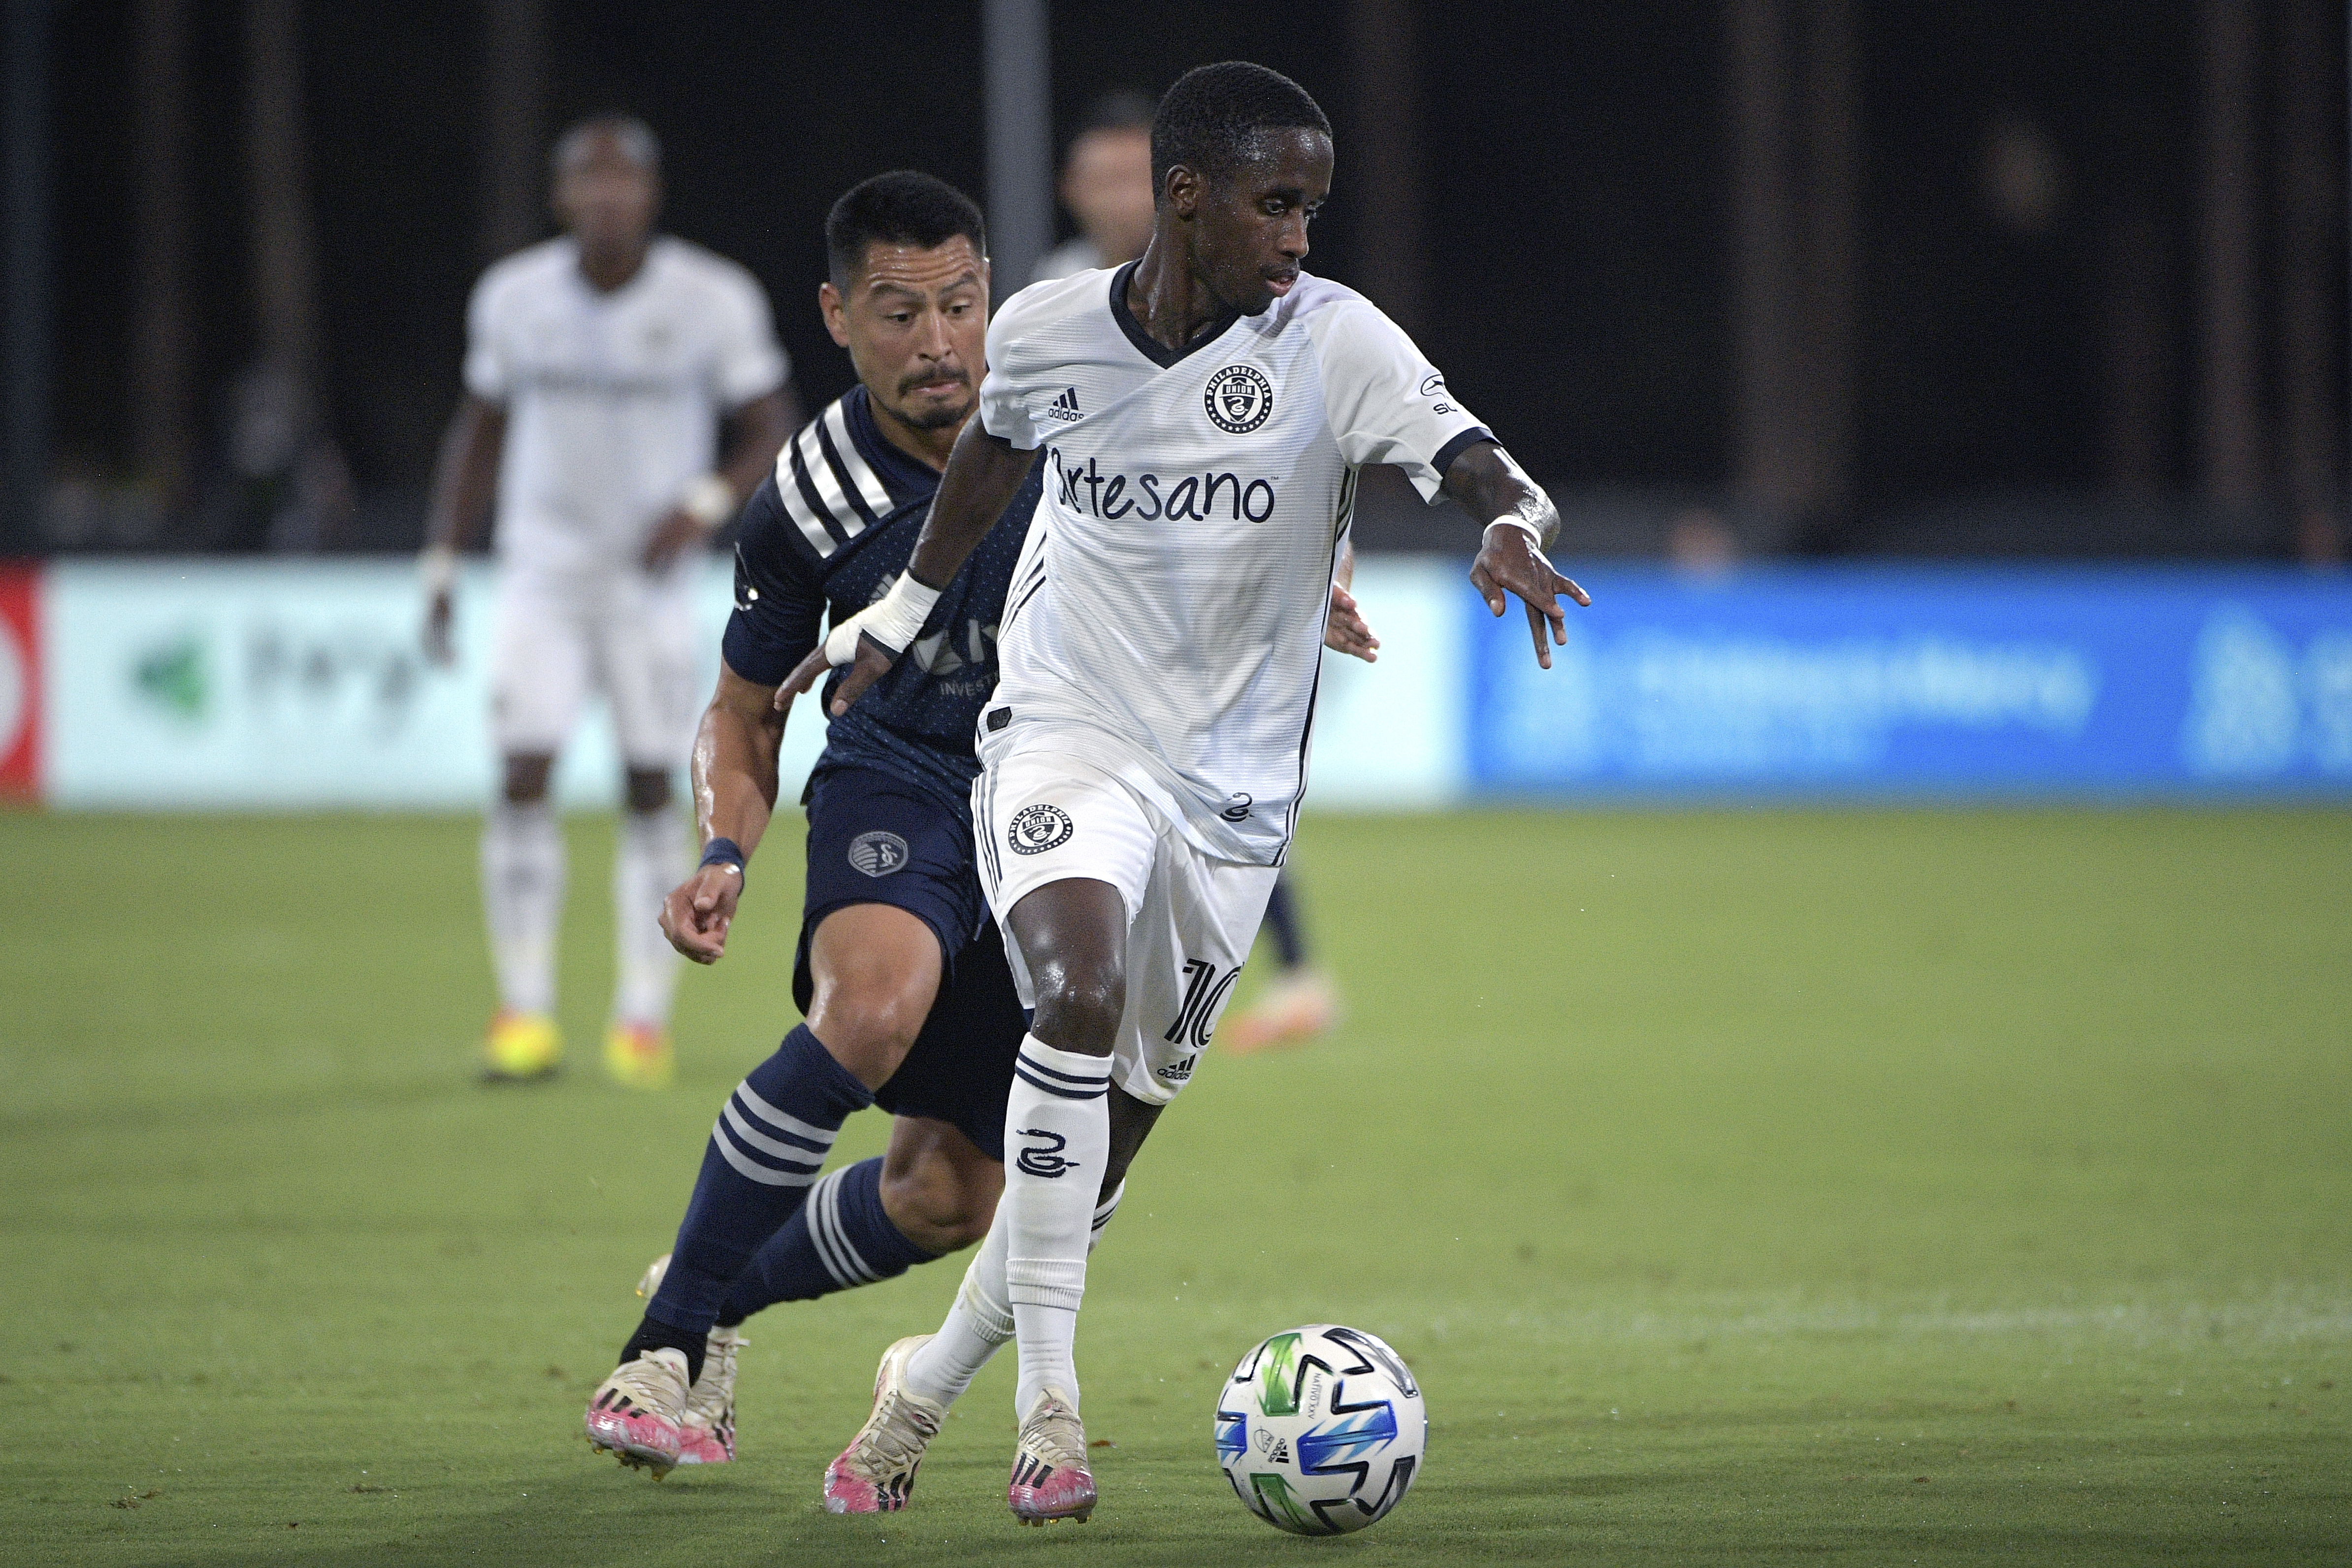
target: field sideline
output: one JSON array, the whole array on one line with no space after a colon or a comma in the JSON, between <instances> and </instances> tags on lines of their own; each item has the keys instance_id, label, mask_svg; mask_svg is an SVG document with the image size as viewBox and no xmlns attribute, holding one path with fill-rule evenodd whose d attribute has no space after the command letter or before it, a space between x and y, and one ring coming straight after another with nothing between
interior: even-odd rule
<instances>
[{"instance_id":1,"label":"field sideline","mask_svg":"<svg viewBox=\"0 0 2352 1568\"><path fill-rule=\"evenodd\" d=\"M636 1098L604 1084L594 1061L609 978L609 824L575 819L563 978L572 1072L546 1089L485 1092L469 1080L491 991L478 929L470 820L0 816L0 1407L7 1411L0 1559L32 1563L615 1564L1467 1563L2334 1563L2352 1558L2352 814L2316 811L1507 814L1313 820L1298 854L1310 921L1352 1008L1339 1036L1305 1053L1207 1063L1146 1154L1093 1271L1078 1349L1104 1504L1090 1525L1017 1531L1004 1510L1012 1358L990 1367L935 1447L909 1510L883 1521L824 1516L815 1481L864 1412L875 1354L937 1321L961 1262L751 1321L738 1465L654 1485L586 1452L579 1408L635 1319L630 1283L669 1237L719 1098L786 1028L799 887L796 817L756 862L731 957L681 984L679 1087ZM1262 1334L1319 1319L1385 1334L1420 1374L1433 1415L1428 1468L1395 1517L1339 1543L1283 1538L1243 1512L1213 1463L1208 1415L1222 1374ZM872 1152L886 1124L853 1121L840 1157Z\"/></svg>"}]
</instances>

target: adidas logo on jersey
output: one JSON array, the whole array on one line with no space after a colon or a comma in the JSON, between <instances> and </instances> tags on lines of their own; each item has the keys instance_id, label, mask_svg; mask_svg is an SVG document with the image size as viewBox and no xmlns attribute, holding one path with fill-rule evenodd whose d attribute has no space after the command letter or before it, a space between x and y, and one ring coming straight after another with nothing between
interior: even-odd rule
<instances>
[{"instance_id":1,"label":"adidas logo on jersey","mask_svg":"<svg viewBox=\"0 0 2352 1568\"><path fill-rule=\"evenodd\" d=\"M1077 389L1073 385L1068 387L1044 410L1045 416L1064 422L1076 421L1083 416L1077 404Z\"/></svg>"}]
</instances>

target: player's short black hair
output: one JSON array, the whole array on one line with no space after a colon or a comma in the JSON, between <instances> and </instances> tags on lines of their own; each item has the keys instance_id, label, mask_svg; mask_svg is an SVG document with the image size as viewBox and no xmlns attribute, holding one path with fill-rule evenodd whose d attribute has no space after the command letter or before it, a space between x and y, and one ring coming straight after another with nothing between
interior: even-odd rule
<instances>
[{"instance_id":1,"label":"player's short black hair","mask_svg":"<svg viewBox=\"0 0 2352 1568\"><path fill-rule=\"evenodd\" d=\"M584 153L586 143L591 138L604 134L613 138L625 154L649 174L659 175L661 162L661 147L657 137L642 119L622 112L602 112L582 119L566 129L554 142L551 153L551 174L559 180L573 162Z\"/></svg>"},{"instance_id":2,"label":"player's short black hair","mask_svg":"<svg viewBox=\"0 0 2352 1568\"><path fill-rule=\"evenodd\" d=\"M1151 164L1156 199L1165 192L1168 171L1175 165L1220 174L1234 170L1253 154L1257 136L1270 130L1303 128L1331 135L1330 122L1311 96L1295 81L1269 68L1250 62L1229 61L1195 68L1178 79L1161 100L1151 124Z\"/></svg>"},{"instance_id":3,"label":"player's short black hair","mask_svg":"<svg viewBox=\"0 0 2352 1568\"><path fill-rule=\"evenodd\" d=\"M900 170L874 176L849 189L832 206L825 224L829 272L835 288L845 291L872 244L901 245L928 249L941 245L959 235L966 237L981 258L987 255L984 221L980 207L956 188L926 173Z\"/></svg>"}]
</instances>

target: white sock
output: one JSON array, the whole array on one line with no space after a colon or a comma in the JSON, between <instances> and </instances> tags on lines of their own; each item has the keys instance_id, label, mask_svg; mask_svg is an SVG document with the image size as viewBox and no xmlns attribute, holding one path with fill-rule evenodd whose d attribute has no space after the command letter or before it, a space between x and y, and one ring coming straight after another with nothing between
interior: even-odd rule
<instances>
[{"instance_id":1,"label":"white sock","mask_svg":"<svg viewBox=\"0 0 2352 1568\"><path fill-rule=\"evenodd\" d=\"M668 1020L679 959L657 924L663 901L685 876L688 841L684 819L677 811L667 807L652 812L622 812L614 876L617 956L614 1019L620 1023L662 1026Z\"/></svg>"},{"instance_id":2,"label":"white sock","mask_svg":"<svg viewBox=\"0 0 2352 1568\"><path fill-rule=\"evenodd\" d=\"M1042 1391L1059 1387L1076 1405L1079 1392L1074 1360L1075 1322L1083 1295L1092 1215L1110 1144L1107 1097L1110 1066L1108 1058L1057 1050L1030 1035L1020 1047L1008 1102L1005 1137L1006 1183L999 1211L1007 1217L1006 1292L1014 1318L1021 1361L1015 1415L1025 1417Z\"/></svg>"},{"instance_id":3,"label":"white sock","mask_svg":"<svg viewBox=\"0 0 2352 1568\"><path fill-rule=\"evenodd\" d=\"M501 1004L509 1011L543 1015L552 1013L555 995L555 944L563 896L564 847L552 807L544 800L525 805L501 801L489 813L481 840L481 870L485 913Z\"/></svg>"},{"instance_id":4,"label":"white sock","mask_svg":"<svg viewBox=\"0 0 2352 1568\"><path fill-rule=\"evenodd\" d=\"M962 1395L974 1377L1015 1331L1013 1313L1005 1295L1004 1275L1006 1219L1001 1204L994 1222L966 1272L960 1291L939 1331L909 1358L907 1369L908 1385L917 1394L948 1406ZM1090 1256L1123 1195L1124 1182L1094 1211L1087 1249Z\"/></svg>"},{"instance_id":5,"label":"white sock","mask_svg":"<svg viewBox=\"0 0 2352 1568\"><path fill-rule=\"evenodd\" d=\"M967 1270L956 1299L937 1333L908 1359L906 1375L910 1391L947 1406L959 1398L998 1348L1014 1336L1014 1319L1005 1296L1004 1268L1008 1219L1001 1202L991 1227Z\"/></svg>"}]
</instances>

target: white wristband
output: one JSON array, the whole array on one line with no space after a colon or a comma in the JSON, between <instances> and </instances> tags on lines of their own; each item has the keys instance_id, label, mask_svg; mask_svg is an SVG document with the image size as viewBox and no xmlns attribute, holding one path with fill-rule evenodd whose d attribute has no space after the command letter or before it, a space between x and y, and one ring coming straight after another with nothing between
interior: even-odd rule
<instances>
[{"instance_id":1,"label":"white wristband","mask_svg":"<svg viewBox=\"0 0 2352 1568\"><path fill-rule=\"evenodd\" d=\"M446 544L432 544L422 550L419 558L419 570L422 584L428 597L437 597L449 592L454 585L457 563L455 551Z\"/></svg>"},{"instance_id":2,"label":"white wristband","mask_svg":"<svg viewBox=\"0 0 2352 1568\"><path fill-rule=\"evenodd\" d=\"M1527 532L1534 548L1540 553L1543 542L1540 531L1536 526L1522 516L1515 512L1496 518L1486 525L1488 529L1497 526L1509 526L1520 529Z\"/></svg>"},{"instance_id":3,"label":"white wristband","mask_svg":"<svg viewBox=\"0 0 2352 1568\"><path fill-rule=\"evenodd\" d=\"M834 626L824 643L827 662L840 667L855 660L859 635L869 636L896 657L919 634L941 592L917 582L909 574L901 574L882 600Z\"/></svg>"},{"instance_id":4,"label":"white wristband","mask_svg":"<svg viewBox=\"0 0 2352 1568\"><path fill-rule=\"evenodd\" d=\"M679 495L676 505L708 529L716 529L731 520L737 509L738 502L733 484L718 473L706 473L690 481Z\"/></svg>"}]
</instances>

